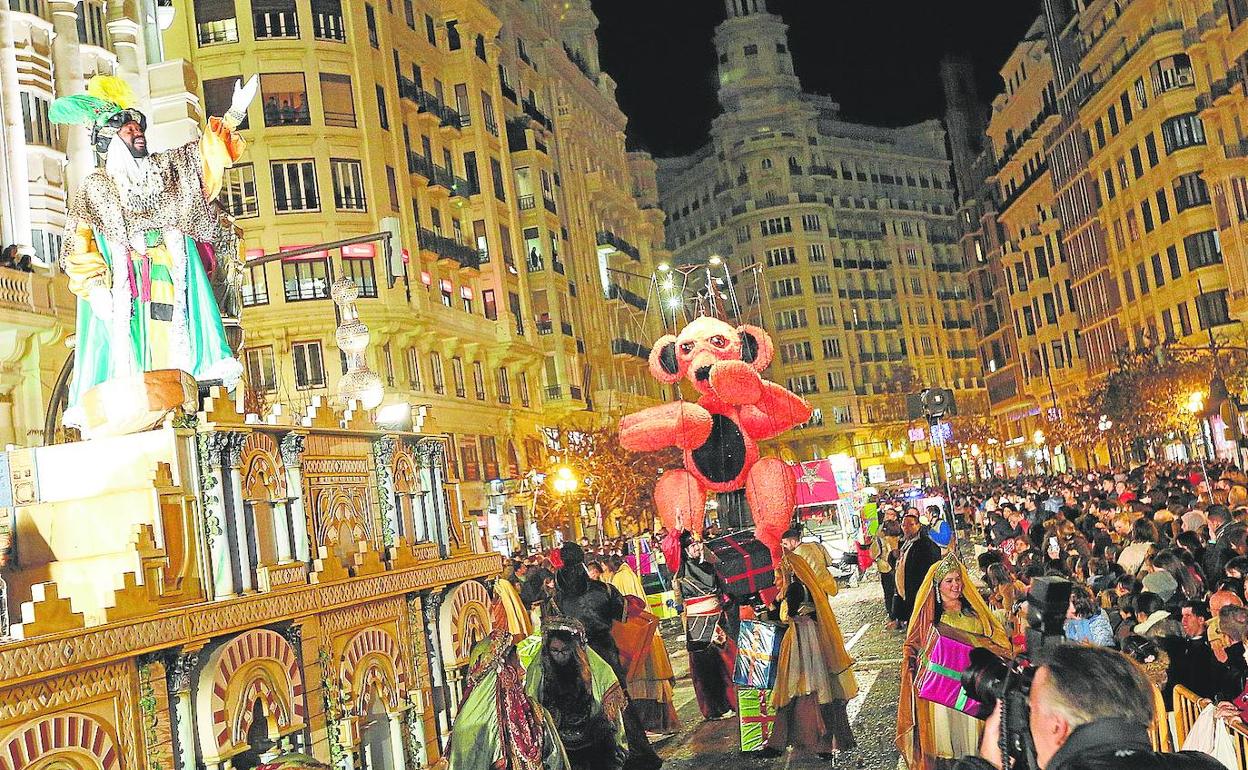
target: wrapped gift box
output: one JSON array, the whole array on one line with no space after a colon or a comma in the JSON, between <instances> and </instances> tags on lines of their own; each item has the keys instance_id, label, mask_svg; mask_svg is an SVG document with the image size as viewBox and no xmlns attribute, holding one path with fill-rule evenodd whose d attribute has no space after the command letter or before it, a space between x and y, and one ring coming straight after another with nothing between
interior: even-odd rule
<instances>
[{"instance_id":1,"label":"wrapped gift box","mask_svg":"<svg viewBox=\"0 0 1248 770\"><path fill-rule=\"evenodd\" d=\"M777 665L783 633L777 625L753 620L742 620L738 636L738 649L733 679L736 684L742 687L762 689L769 689L774 686Z\"/></svg>"},{"instance_id":2,"label":"wrapped gift box","mask_svg":"<svg viewBox=\"0 0 1248 770\"><path fill-rule=\"evenodd\" d=\"M738 705L740 744L742 752L758 751L763 749L771 735L775 718L769 705L770 690L751 688L738 688Z\"/></svg>"},{"instance_id":3,"label":"wrapped gift box","mask_svg":"<svg viewBox=\"0 0 1248 770\"><path fill-rule=\"evenodd\" d=\"M646 598L649 612L660 620L677 617L679 614L676 604L674 591L668 590L652 594L648 593Z\"/></svg>"},{"instance_id":4,"label":"wrapped gift box","mask_svg":"<svg viewBox=\"0 0 1248 770\"><path fill-rule=\"evenodd\" d=\"M968 668L972 645L952 636L941 634L937 629L933 629L925 645L924 653L921 657L922 663L916 677L916 686L920 698L978 717L981 710L981 704L970 697L961 684L962 673Z\"/></svg>"},{"instance_id":5,"label":"wrapped gift box","mask_svg":"<svg viewBox=\"0 0 1248 770\"><path fill-rule=\"evenodd\" d=\"M729 592L738 599L754 595L775 585L775 571L769 548L747 532L739 532L708 541L705 545L714 555L718 561L716 568L725 580Z\"/></svg>"}]
</instances>

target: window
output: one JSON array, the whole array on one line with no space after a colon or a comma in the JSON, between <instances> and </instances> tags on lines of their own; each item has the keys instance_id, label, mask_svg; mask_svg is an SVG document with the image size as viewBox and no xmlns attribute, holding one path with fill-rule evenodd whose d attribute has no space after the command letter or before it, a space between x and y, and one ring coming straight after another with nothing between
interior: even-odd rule
<instances>
[{"instance_id":1,"label":"window","mask_svg":"<svg viewBox=\"0 0 1248 770\"><path fill-rule=\"evenodd\" d=\"M448 43L448 50L455 51L462 49L462 38L458 28L458 20L448 20L445 25Z\"/></svg>"},{"instance_id":2,"label":"window","mask_svg":"<svg viewBox=\"0 0 1248 770\"><path fill-rule=\"evenodd\" d=\"M311 0L311 8L313 17L314 37L319 40L327 40L341 42L345 41L345 35L341 5L341 0Z\"/></svg>"},{"instance_id":3,"label":"window","mask_svg":"<svg viewBox=\"0 0 1248 770\"><path fill-rule=\"evenodd\" d=\"M804 214L802 217L802 226L804 231L813 232L817 232L822 229L820 216L816 214Z\"/></svg>"},{"instance_id":4,"label":"window","mask_svg":"<svg viewBox=\"0 0 1248 770\"><path fill-rule=\"evenodd\" d=\"M825 249L823 244L809 244L809 261L813 263L822 263L826 261Z\"/></svg>"},{"instance_id":5,"label":"window","mask_svg":"<svg viewBox=\"0 0 1248 770\"><path fill-rule=\"evenodd\" d=\"M359 297L364 298L376 298L379 294L375 275L374 260L370 257L348 257L344 254L343 263L347 277L351 278L359 290Z\"/></svg>"},{"instance_id":6,"label":"window","mask_svg":"<svg viewBox=\"0 0 1248 770\"><path fill-rule=\"evenodd\" d=\"M323 256L306 255L302 257L284 259L282 263L284 295L287 302L321 299L329 297L327 258Z\"/></svg>"},{"instance_id":7,"label":"window","mask_svg":"<svg viewBox=\"0 0 1248 770\"><path fill-rule=\"evenodd\" d=\"M1130 151L1132 162L1132 166L1135 179L1139 179L1144 173L1142 158L1138 147L1132 147Z\"/></svg>"},{"instance_id":8,"label":"window","mask_svg":"<svg viewBox=\"0 0 1248 770\"><path fill-rule=\"evenodd\" d=\"M783 363L790 363L800 361L809 361L813 360L811 345L809 341L788 343L781 346L781 359Z\"/></svg>"},{"instance_id":9,"label":"window","mask_svg":"<svg viewBox=\"0 0 1248 770\"><path fill-rule=\"evenodd\" d=\"M244 280L241 293L242 302L244 307L260 305L267 305L269 301L265 266L247 266L244 272Z\"/></svg>"},{"instance_id":10,"label":"window","mask_svg":"<svg viewBox=\"0 0 1248 770\"><path fill-rule=\"evenodd\" d=\"M784 297L798 296L802 294L802 288L800 278L794 277L773 281L772 286L771 295L773 299Z\"/></svg>"},{"instance_id":11,"label":"window","mask_svg":"<svg viewBox=\"0 0 1248 770\"><path fill-rule=\"evenodd\" d=\"M1150 201L1146 200L1141 203L1141 216L1145 234L1152 232L1155 226L1151 209Z\"/></svg>"},{"instance_id":12,"label":"window","mask_svg":"<svg viewBox=\"0 0 1248 770\"><path fill-rule=\"evenodd\" d=\"M103 48L107 46L105 32L103 7L95 3L79 1L77 5L77 21L78 39L80 43Z\"/></svg>"},{"instance_id":13,"label":"window","mask_svg":"<svg viewBox=\"0 0 1248 770\"><path fill-rule=\"evenodd\" d=\"M480 437L480 443L482 460L483 480L491 480L500 478L496 439L492 436L486 436L484 435Z\"/></svg>"},{"instance_id":14,"label":"window","mask_svg":"<svg viewBox=\"0 0 1248 770\"><path fill-rule=\"evenodd\" d=\"M477 443L475 438L462 436L459 440L459 452L461 463L461 479L469 481L481 481L481 470Z\"/></svg>"},{"instance_id":15,"label":"window","mask_svg":"<svg viewBox=\"0 0 1248 770\"><path fill-rule=\"evenodd\" d=\"M1177 247L1171 244L1166 250L1171 279L1178 279L1181 274L1181 270Z\"/></svg>"},{"instance_id":16,"label":"window","mask_svg":"<svg viewBox=\"0 0 1248 770\"><path fill-rule=\"evenodd\" d=\"M1195 112L1166 119L1162 124L1161 128L1165 150L1169 154L1188 147L1205 144L1205 136L1202 122Z\"/></svg>"},{"instance_id":17,"label":"window","mask_svg":"<svg viewBox=\"0 0 1248 770\"><path fill-rule=\"evenodd\" d=\"M495 114L492 98L489 93L481 92L483 121L488 131L495 136L499 136L499 131Z\"/></svg>"},{"instance_id":18,"label":"window","mask_svg":"<svg viewBox=\"0 0 1248 770\"><path fill-rule=\"evenodd\" d=\"M1123 116L1124 123L1129 124L1133 118L1133 112L1131 103L1128 92L1123 92L1120 96L1120 105Z\"/></svg>"},{"instance_id":19,"label":"window","mask_svg":"<svg viewBox=\"0 0 1248 770\"><path fill-rule=\"evenodd\" d=\"M437 46L436 31L436 26L433 18L430 14L425 14L426 37L429 44L435 47Z\"/></svg>"},{"instance_id":20,"label":"window","mask_svg":"<svg viewBox=\"0 0 1248 770\"><path fill-rule=\"evenodd\" d=\"M296 388L302 390L317 388L324 388L326 384L321 345L319 341L292 343L292 356L294 364Z\"/></svg>"},{"instance_id":21,"label":"window","mask_svg":"<svg viewBox=\"0 0 1248 770\"><path fill-rule=\"evenodd\" d=\"M234 0L194 0L193 4L198 43L202 46L224 43L238 42L238 29Z\"/></svg>"},{"instance_id":22,"label":"window","mask_svg":"<svg viewBox=\"0 0 1248 770\"><path fill-rule=\"evenodd\" d=\"M1207 185L1201 177L1201 172L1194 172L1182 175L1175 179L1173 186L1175 200L1176 212L1181 212L1191 208L1209 204L1210 200Z\"/></svg>"},{"instance_id":23,"label":"window","mask_svg":"<svg viewBox=\"0 0 1248 770\"><path fill-rule=\"evenodd\" d=\"M830 294L832 291L829 276L825 274L821 274L812 276L813 294Z\"/></svg>"},{"instance_id":24,"label":"window","mask_svg":"<svg viewBox=\"0 0 1248 770\"><path fill-rule=\"evenodd\" d=\"M806 315L804 310L798 309L777 312L775 316L777 329L781 331L798 328L804 328L808 325Z\"/></svg>"},{"instance_id":25,"label":"window","mask_svg":"<svg viewBox=\"0 0 1248 770\"><path fill-rule=\"evenodd\" d=\"M1187 304L1185 300L1178 307L1178 312L1181 331L1184 336L1192 335L1193 329Z\"/></svg>"},{"instance_id":26,"label":"window","mask_svg":"<svg viewBox=\"0 0 1248 770\"><path fill-rule=\"evenodd\" d=\"M491 289L484 289L482 293L483 312L485 317L490 320L497 320L498 313L495 290Z\"/></svg>"},{"instance_id":27,"label":"window","mask_svg":"<svg viewBox=\"0 0 1248 770\"><path fill-rule=\"evenodd\" d=\"M829 391L843 391L848 389L845 375L843 370L832 370L827 373L828 387Z\"/></svg>"},{"instance_id":28,"label":"window","mask_svg":"<svg viewBox=\"0 0 1248 770\"><path fill-rule=\"evenodd\" d=\"M388 115L388 111L384 87L380 84L375 85L375 93L378 110L380 127L384 130L389 130L390 127Z\"/></svg>"},{"instance_id":29,"label":"window","mask_svg":"<svg viewBox=\"0 0 1248 770\"><path fill-rule=\"evenodd\" d=\"M1146 85L1143 77L1139 77L1134 84L1134 91L1138 107L1141 110L1146 109L1148 105L1148 101Z\"/></svg>"},{"instance_id":30,"label":"window","mask_svg":"<svg viewBox=\"0 0 1248 770\"><path fill-rule=\"evenodd\" d=\"M1191 86L1195 85L1190 57L1186 54L1177 54L1158 60L1151 65L1150 71L1154 93L1160 94L1173 89Z\"/></svg>"},{"instance_id":31,"label":"window","mask_svg":"<svg viewBox=\"0 0 1248 770\"><path fill-rule=\"evenodd\" d=\"M251 0L251 4L255 39L288 38L297 38L299 33L296 10L294 0Z\"/></svg>"},{"instance_id":32,"label":"window","mask_svg":"<svg viewBox=\"0 0 1248 770\"><path fill-rule=\"evenodd\" d=\"M780 248L766 250L766 262L769 267L774 267L782 265L790 265L796 263L796 253L794 247L784 247Z\"/></svg>"},{"instance_id":33,"label":"window","mask_svg":"<svg viewBox=\"0 0 1248 770\"><path fill-rule=\"evenodd\" d=\"M808 374L800 376L788 378L787 385L788 389L794 393L801 395L816 393L818 392L818 384L816 375L812 374Z\"/></svg>"},{"instance_id":34,"label":"window","mask_svg":"<svg viewBox=\"0 0 1248 770\"><path fill-rule=\"evenodd\" d=\"M839 339L831 338L826 338L822 340L823 357L826 359L841 358L843 354L841 342Z\"/></svg>"},{"instance_id":35,"label":"window","mask_svg":"<svg viewBox=\"0 0 1248 770\"><path fill-rule=\"evenodd\" d=\"M434 392L440 395L445 395L446 391L443 366L441 355L436 351L430 353L430 370Z\"/></svg>"},{"instance_id":36,"label":"window","mask_svg":"<svg viewBox=\"0 0 1248 770\"><path fill-rule=\"evenodd\" d=\"M530 406L530 391L527 374L526 372L522 371L518 373L518 380L521 402L522 406L526 408Z\"/></svg>"},{"instance_id":37,"label":"window","mask_svg":"<svg viewBox=\"0 0 1248 770\"><path fill-rule=\"evenodd\" d=\"M820 305L817 309L817 321L820 326L832 326L836 324L836 315L834 306L830 305Z\"/></svg>"},{"instance_id":38,"label":"window","mask_svg":"<svg viewBox=\"0 0 1248 770\"><path fill-rule=\"evenodd\" d=\"M370 45L374 48L379 48L379 41L375 9L371 4L366 3L365 7L366 23Z\"/></svg>"},{"instance_id":39,"label":"window","mask_svg":"<svg viewBox=\"0 0 1248 770\"><path fill-rule=\"evenodd\" d=\"M420 368L419 357L419 350L413 347L409 347L406 351L406 366L409 386L414 390L422 390L423 386Z\"/></svg>"},{"instance_id":40,"label":"window","mask_svg":"<svg viewBox=\"0 0 1248 770\"><path fill-rule=\"evenodd\" d=\"M304 75L300 73L270 73L260 75L260 86L265 126L310 125L310 118L308 108Z\"/></svg>"},{"instance_id":41,"label":"window","mask_svg":"<svg viewBox=\"0 0 1248 770\"><path fill-rule=\"evenodd\" d=\"M224 171L220 193L218 199L219 203L232 217L239 218L258 216L258 201L254 168L254 164L246 163L236 165Z\"/></svg>"},{"instance_id":42,"label":"window","mask_svg":"<svg viewBox=\"0 0 1248 770\"><path fill-rule=\"evenodd\" d=\"M409 29L416 30L415 12L413 0L404 0L404 12L405 22Z\"/></svg>"},{"instance_id":43,"label":"window","mask_svg":"<svg viewBox=\"0 0 1248 770\"><path fill-rule=\"evenodd\" d=\"M315 168L313 160L297 160L293 161L271 161L271 168L275 200L275 209L278 213L304 211L319 211L319 197L317 192Z\"/></svg>"},{"instance_id":44,"label":"window","mask_svg":"<svg viewBox=\"0 0 1248 770\"><path fill-rule=\"evenodd\" d=\"M505 404L511 404L510 380L508 371L506 367L501 367L496 370L496 387L499 402Z\"/></svg>"},{"instance_id":45,"label":"window","mask_svg":"<svg viewBox=\"0 0 1248 770\"><path fill-rule=\"evenodd\" d=\"M1227 290L1223 289L1197 295L1196 300L1198 318L1201 329L1208 329L1213 327L1227 324L1231 322L1227 300Z\"/></svg>"},{"instance_id":46,"label":"window","mask_svg":"<svg viewBox=\"0 0 1248 770\"><path fill-rule=\"evenodd\" d=\"M486 399L486 391L484 371L482 362L477 361L473 363L474 392L477 399L483 401Z\"/></svg>"},{"instance_id":47,"label":"window","mask_svg":"<svg viewBox=\"0 0 1248 770\"><path fill-rule=\"evenodd\" d=\"M506 201L506 196L504 180L500 161L496 158L491 157L490 162L491 172L495 197L501 201Z\"/></svg>"},{"instance_id":48,"label":"window","mask_svg":"<svg viewBox=\"0 0 1248 770\"><path fill-rule=\"evenodd\" d=\"M758 53L758 48L756 44L749 44L744 46L743 50L745 56L756 56Z\"/></svg>"},{"instance_id":49,"label":"window","mask_svg":"<svg viewBox=\"0 0 1248 770\"><path fill-rule=\"evenodd\" d=\"M458 357L452 357L452 371L456 397L461 398L466 398L466 385L464 368L462 358Z\"/></svg>"},{"instance_id":50,"label":"window","mask_svg":"<svg viewBox=\"0 0 1248 770\"><path fill-rule=\"evenodd\" d=\"M331 159L330 164L334 190L335 208L344 211L367 211L361 162L357 160L345 159Z\"/></svg>"},{"instance_id":51,"label":"window","mask_svg":"<svg viewBox=\"0 0 1248 770\"><path fill-rule=\"evenodd\" d=\"M399 212L398 186L396 172L394 166L386 165L385 168L390 207L393 212Z\"/></svg>"},{"instance_id":52,"label":"window","mask_svg":"<svg viewBox=\"0 0 1248 770\"><path fill-rule=\"evenodd\" d=\"M1154 133L1150 131L1145 137L1145 143L1146 153L1150 168L1158 166L1159 160L1159 156Z\"/></svg>"},{"instance_id":53,"label":"window","mask_svg":"<svg viewBox=\"0 0 1248 770\"><path fill-rule=\"evenodd\" d=\"M203 107L205 114L212 116L223 116L230 108L233 96L233 87L238 78L232 77L203 80L202 84L203 90ZM243 121L238 128L244 130L250 128L249 119L245 115Z\"/></svg>"},{"instance_id":54,"label":"window","mask_svg":"<svg viewBox=\"0 0 1248 770\"><path fill-rule=\"evenodd\" d=\"M761 236L775 235L792 232L791 222L789 217L781 217L764 220L760 223Z\"/></svg>"},{"instance_id":55,"label":"window","mask_svg":"<svg viewBox=\"0 0 1248 770\"><path fill-rule=\"evenodd\" d=\"M51 148L55 146L54 140L55 136L48 115L49 103L42 98L26 92L21 92L21 99L25 140L27 144L39 145Z\"/></svg>"},{"instance_id":56,"label":"window","mask_svg":"<svg viewBox=\"0 0 1248 770\"><path fill-rule=\"evenodd\" d=\"M347 75L328 73L320 73L320 82L324 121L326 126L346 127L351 128L356 127L356 121L351 80ZM233 79L226 78L230 83L232 88Z\"/></svg>"},{"instance_id":57,"label":"window","mask_svg":"<svg viewBox=\"0 0 1248 770\"><path fill-rule=\"evenodd\" d=\"M1170 218L1170 214L1167 195L1164 188L1158 190L1155 195L1157 206L1157 210L1159 222L1165 224Z\"/></svg>"},{"instance_id":58,"label":"window","mask_svg":"<svg viewBox=\"0 0 1248 770\"><path fill-rule=\"evenodd\" d=\"M1130 271L1128 270L1122 273L1121 281L1127 301L1132 302L1136 299L1135 286L1134 282L1131 277Z\"/></svg>"},{"instance_id":59,"label":"window","mask_svg":"<svg viewBox=\"0 0 1248 770\"><path fill-rule=\"evenodd\" d=\"M760 166L762 170L768 170L773 168L773 161L769 158L764 157L761 161ZM696 204L695 207L696 210Z\"/></svg>"},{"instance_id":60,"label":"window","mask_svg":"<svg viewBox=\"0 0 1248 770\"><path fill-rule=\"evenodd\" d=\"M1219 236L1217 230L1210 230L1189 235L1184 238L1184 245L1188 268L1190 270L1221 263L1222 259Z\"/></svg>"},{"instance_id":61,"label":"window","mask_svg":"<svg viewBox=\"0 0 1248 770\"><path fill-rule=\"evenodd\" d=\"M1160 254L1153 254L1151 258L1151 262L1154 281L1154 285L1159 288L1163 286L1166 280L1161 259Z\"/></svg>"},{"instance_id":62,"label":"window","mask_svg":"<svg viewBox=\"0 0 1248 770\"><path fill-rule=\"evenodd\" d=\"M261 393L270 393L276 391L277 387L275 369L275 359L272 346L254 348L248 348L245 355L247 371L247 382L252 390Z\"/></svg>"},{"instance_id":63,"label":"window","mask_svg":"<svg viewBox=\"0 0 1248 770\"><path fill-rule=\"evenodd\" d=\"M1148 293L1150 289L1149 285L1146 265L1142 263L1136 265L1136 272L1139 285L1139 291L1141 298Z\"/></svg>"},{"instance_id":64,"label":"window","mask_svg":"<svg viewBox=\"0 0 1248 770\"><path fill-rule=\"evenodd\" d=\"M1111 200L1115 198L1116 194L1116 190L1112 170L1108 168L1104 170L1104 184L1107 197Z\"/></svg>"}]
</instances>

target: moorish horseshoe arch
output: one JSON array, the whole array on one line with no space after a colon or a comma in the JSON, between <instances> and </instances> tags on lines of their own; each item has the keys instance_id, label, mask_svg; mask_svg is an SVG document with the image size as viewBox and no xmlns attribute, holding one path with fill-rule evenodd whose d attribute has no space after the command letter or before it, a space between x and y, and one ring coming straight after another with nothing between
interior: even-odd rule
<instances>
[{"instance_id":1,"label":"moorish horseshoe arch","mask_svg":"<svg viewBox=\"0 0 1248 770\"><path fill-rule=\"evenodd\" d=\"M390 713L397 712L406 696L407 686L406 670L398 642L389 632L380 628L370 628L358 632L345 647L341 657L340 680L344 693L350 694L356 715L365 713L370 692L377 690Z\"/></svg>"},{"instance_id":2,"label":"moorish horseshoe arch","mask_svg":"<svg viewBox=\"0 0 1248 770\"><path fill-rule=\"evenodd\" d=\"M259 701L269 724L270 739L303 730L305 719L303 674L298 658L288 641L277 632L267 629L256 629L242 634L216 649L209 657L199 678L196 695L197 726L204 760L208 765L231 757L248 748L247 734L252 724L254 704Z\"/></svg>"},{"instance_id":3,"label":"moorish horseshoe arch","mask_svg":"<svg viewBox=\"0 0 1248 770\"><path fill-rule=\"evenodd\" d=\"M490 600L486 587L479 580L467 580L448 590L439 612L439 633L444 664L448 669L466 664L472 647L490 634L492 625L489 612Z\"/></svg>"},{"instance_id":4,"label":"moorish horseshoe arch","mask_svg":"<svg viewBox=\"0 0 1248 770\"><path fill-rule=\"evenodd\" d=\"M287 499L287 484L285 471L280 459L281 455L276 442L266 434L253 431L246 439L242 448L242 493L245 501L281 502Z\"/></svg>"},{"instance_id":5,"label":"moorish horseshoe arch","mask_svg":"<svg viewBox=\"0 0 1248 770\"><path fill-rule=\"evenodd\" d=\"M67 765L78 770L121 770L120 754L112 731L91 716L74 713L65 713L46 717L17 728L0 745L0 770L25 770L36 765L45 766L54 758L64 760Z\"/></svg>"}]
</instances>

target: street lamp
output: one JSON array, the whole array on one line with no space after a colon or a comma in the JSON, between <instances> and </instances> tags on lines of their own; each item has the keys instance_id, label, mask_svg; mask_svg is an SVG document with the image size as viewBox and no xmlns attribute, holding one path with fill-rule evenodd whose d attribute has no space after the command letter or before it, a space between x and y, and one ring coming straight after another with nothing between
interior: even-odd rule
<instances>
[{"instance_id":1,"label":"street lamp","mask_svg":"<svg viewBox=\"0 0 1248 770\"><path fill-rule=\"evenodd\" d=\"M579 480L569 466L559 466L553 475L552 485L557 493L565 496L574 492L579 488Z\"/></svg>"}]
</instances>

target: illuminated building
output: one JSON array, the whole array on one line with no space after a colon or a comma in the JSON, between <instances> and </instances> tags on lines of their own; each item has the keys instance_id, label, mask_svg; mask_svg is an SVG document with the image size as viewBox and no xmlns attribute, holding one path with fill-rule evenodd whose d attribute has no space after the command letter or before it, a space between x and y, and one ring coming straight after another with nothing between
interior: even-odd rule
<instances>
[{"instance_id":1,"label":"illuminated building","mask_svg":"<svg viewBox=\"0 0 1248 770\"><path fill-rule=\"evenodd\" d=\"M715 30L721 114L713 123L710 142L691 156L660 161L659 182L668 224L668 241L679 264L703 264L718 254L738 278L734 293L743 319L763 325L776 339L777 353L769 377L808 398L818 410L810 423L778 440L782 453L794 460L851 452L864 463L897 462L888 456L907 439L903 395L929 385L954 388L962 410L975 411L983 405L982 382L954 213L955 201L942 127L935 120L895 130L845 122L831 98L804 93L794 72L783 21L754 0L728 0L727 19Z\"/></svg>"}]
</instances>

